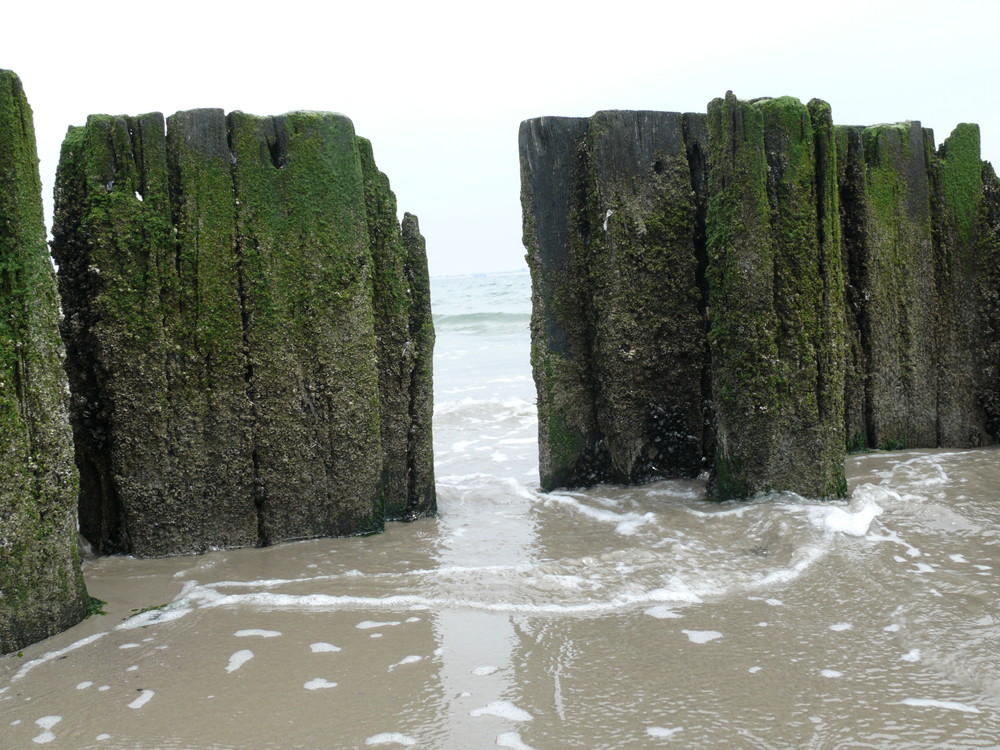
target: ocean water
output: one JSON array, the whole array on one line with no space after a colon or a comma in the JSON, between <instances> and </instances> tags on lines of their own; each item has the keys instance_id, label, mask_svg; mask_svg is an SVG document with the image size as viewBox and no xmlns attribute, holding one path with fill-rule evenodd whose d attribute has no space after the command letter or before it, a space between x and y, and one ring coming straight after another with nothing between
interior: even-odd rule
<instances>
[{"instance_id":1,"label":"ocean water","mask_svg":"<svg viewBox=\"0 0 1000 750\"><path fill-rule=\"evenodd\" d=\"M105 557L85 562L88 586L109 612L0 662L0 748L354 748L778 748L1000 748L1000 450L872 453L849 458L850 502L821 503L789 494L724 505L705 501L703 480L543 494L537 490L537 424L529 361L530 282L526 273L433 279L432 290L437 330L435 440L440 514L369 537L325 540L158 560Z\"/></svg>"}]
</instances>

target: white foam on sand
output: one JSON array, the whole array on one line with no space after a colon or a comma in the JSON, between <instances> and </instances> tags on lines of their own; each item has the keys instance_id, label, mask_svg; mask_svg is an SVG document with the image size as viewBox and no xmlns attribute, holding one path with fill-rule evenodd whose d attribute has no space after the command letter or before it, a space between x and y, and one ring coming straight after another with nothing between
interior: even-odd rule
<instances>
[{"instance_id":1,"label":"white foam on sand","mask_svg":"<svg viewBox=\"0 0 1000 750\"><path fill-rule=\"evenodd\" d=\"M924 708L938 708L976 714L980 713L980 710L974 706L963 703L952 701L945 701L933 699L927 699L907 698L900 702L903 705Z\"/></svg>"},{"instance_id":2,"label":"white foam on sand","mask_svg":"<svg viewBox=\"0 0 1000 750\"><path fill-rule=\"evenodd\" d=\"M332 688L337 686L337 682L331 682L323 678L315 678L303 684L304 688L308 690L314 691L316 690Z\"/></svg>"},{"instance_id":3,"label":"white foam on sand","mask_svg":"<svg viewBox=\"0 0 1000 750\"><path fill-rule=\"evenodd\" d=\"M476 717L489 715L514 721L529 721L533 718L531 714L519 708L509 701L496 701L481 708L475 709L469 712L469 716Z\"/></svg>"},{"instance_id":4,"label":"white foam on sand","mask_svg":"<svg viewBox=\"0 0 1000 750\"><path fill-rule=\"evenodd\" d=\"M514 750L535 750L534 748L524 743L519 734L515 732L509 732L497 736L496 744L501 747L511 748Z\"/></svg>"},{"instance_id":5,"label":"white foam on sand","mask_svg":"<svg viewBox=\"0 0 1000 750\"><path fill-rule=\"evenodd\" d=\"M369 746L384 745L390 745L392 744L406 746L413 746L417 744L415 739L400 733L381 733L367 738L364 743Z\"/></svg>"},{"instance_id":6,"label":"white foam on sand","mask_svg":"<svg viewBox=\"0 0 1000 750\"><path fill-rule=\"evenodd\" d=\"M659 619L671 619L680 618L683 616L667 606L655 606L645 610L643 614Z\"/></svg>"},{"instance_id":7,"label":"white foam on sand","mask_svg":"<svg viewBox=\"0 0 1000 750\"><path fill-rule=\"evenodd\" d=\"M77 684L75 689L82 690L87 689L93 685L93 681L84 681Z\"/></svg>"},{"instance_id":8,"label":"white foam on sand","mask_svg":"<svg viewBox=\"0 0 1000 750\"><path fill-rule=\"evenodd\" d=\"M472 670L472 675L482 676L486 676L491 675L499 671L498 667L490 665L477 667Z\"/></svg>"},{"instance_id":9,"label":"white foam on sand","mask_svg":"<svg viewBox=\"0 0 1000 750\"><path fill-rule=\"evenodd\" d=\"M234 632L234 636L239 637L257 637L270 638L277 637L283 634L279 631L259 629L245 629Z\"/></svg>"},{"instance_id":10,"label":"white foam on sand","mask_svg":"<svg viewBox=\"0 0 1000 750\"><path fill-rule=\"evenodd\" d=\"M687 636L692 643L703 644L722 637L722 633L715 631L706 631L682 630L681 632Z\"/></svg>"},{"instance_id":11,"label":"white foam on sand","mask_svg":"<svg viewBox=\"0 0 1000 750\"><path fill-rule=\"evenodd\" d=\"M654 727L647 727L646 732L649 736L656 738L668 738L682 731L684 729L679 727L674 728Z\"/></svg>"},{"instance_id":12,"label":"white foam on sand","mask_svg":"<svg viewBox=\"0 0 1000 750\"><path fill-rule=\"evenodd\" d=\"M107 740L111 738L111 734L103 733L98 735L94 738L98 741L103 741Z\"/></svg>"},{"instance_id":13,"label":"white foam on sand","mask_svg":"<svg viewBox=\"0 0 1000 750\"><path fill-rule=\"evenodd\" d=\"M830 669L825 669L820 672L822 677L829 678L839 678L843 676L843 673L839 671Z\"/></svg>"},{"instance_id":14,"label":"white foam on sand","mask_svg":"<svg viewBox=\"0 0 1000 750\"><path fill-rule=\"evenodd\" d=\"M313 653L329 653L341 651L341 648L330 643L323 642L312 643L310 647Z\"/></svg>"},{"instance_id":15,"label":"white foam on sand","mask_svg":"<svg viewBox=\"0 0 1000 750\"><path fill-rule=\"evenodd\" d=\"M138 709L142 707L154 697L154 691L150 690L141 690L140 695L127 705L132 709Z\"/></svg>"},{"instance_id":16,"label":"white foam on sand","mask_svg":"<svg viewBox=\"0 0 1000 750\"><path fill-rule=\"evenodd\" d=\"M387 621L383 622L367 621L363 621L354 626L358 629L371 629L383 627L396 626L400 625L401 621Z\"/></svg>"},{"instance_id":17,"label":"white foam on sand","mask_svg":"<svg viewBox=\"0 0 1000 750\"><path fill-rule=\"evenodd\" d=\"M611 510L591 507L569 494L556 492L548 494L544 499L545 505L558 504L566 506L592 520L615 525L615 531L621 535L628 536L636 534L639 528L645 524L655 522L657 516L653 513L636 514L631 512L617 513Z\"/></svg>"},{"instance_id":18,"label":"white foam on sand","mask_svg":"<svg viewBox=\"0 0 1000 750\"><path fill-rule=\"evenodd\" d=\"M254 657L253 651L245 649L238 651L231 655L226 671L230 673L235 671L245 664L248 661Z\"/></svg>"},{"instance_id":19,"label":"white foam on sand","mask_svg":"<svg viewBox=\"0 0 1000 750\"><path fill-rule=\"evenodd\" d=\"M883 508L877 504L871 494L855 491L855 499L850 504L843 506L830 505L824 506L816 506L811 509L811 517L814 524L828 534L840 533L861 538L867 534L874 519L883 513Z\"/></svg>"},{"instance_id":20,"label":"white foam on sand","mask_svg":"<svg viewBox=\"0 0 1000 750\"><path fill-rule=\"evenodd\" d=\"M153 609L133 615L115 627L114 630L130 630L172 621L190 614L194 610L186 599L179 599L159 609ZM185 585L185 589L193 588L194 582Z\"/></svg>"},{"instance_id":21,"label":"white foam on sand","mask_svg":"<svg viewBox=\"0 0 1000 750\"><path fill-rule=\"evenodd\" d=\"M55 734L51 731L54 726L62 720L62 716L46 716L36 720L35 724L45 731L33 738L33 742L40 744L45 744L55 739Z\"/></svg>"},{"instance_id":22,"label":"white foam on sand","mask_svg":"<svg viewBox=\"0 0 1000 750\"><path fill-rule=\"evenodd\" d=\"M915 663L920 661L921 655L921 651L915 648L904 654L900 658L905 661Z\"/></svg>"},{"instance_id":23,"label":"white foam on sand","mask_svg":"<svg viewBox=\"0 0 1000 750\"><path fill-rule=\"evenodd\" d=\"M854 627L851 623L841 622L842 623L837 623L830 626L830 630L835 631L845 631L850 630Z\"/></svg>"},{"instance_id":24,"label":"white foam on sand","mask_svg":"<svg viewBox=\"0 0 1000 750\"><path fill-rule=\"evenodd\" d=\"M48 652L38 658L25 663L17 673L11 678L10 682L12 683L22 678L35 667L46 662L59 658L72 651L94 642L108 634L106 632L92 635L71 644L61 649Z\"/></svg>"},{"instance_id":25,"label":"white foam on sand","mask_svg":"<svg viewBox=\"0 0 1000 750\"><path fill-rule=\"evenodd\" d=\"M408 655L398 662L394 664L389 666L388 671L392 671L396 668L403 665L415 663L421 661L423 657L416 655Z\"/></svg>"}]
</instances>

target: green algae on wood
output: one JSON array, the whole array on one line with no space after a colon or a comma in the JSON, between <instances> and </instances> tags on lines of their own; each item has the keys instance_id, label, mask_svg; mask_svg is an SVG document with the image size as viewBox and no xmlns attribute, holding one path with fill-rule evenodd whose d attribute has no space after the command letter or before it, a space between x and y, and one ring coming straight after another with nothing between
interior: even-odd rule
<instances>
[{"instance_id":1,"label":"green algae on wood","mask_svg":"<svg viewBox=\"0 0 1000 750\"><path fill-rule=\"evenodd\" d=\"M531 361L538 397L540 482L543 489L606 480L606 463L599 454L600 439L594 411L586 298L589 293L584 239L578 225L586 213L579 187L585 173L583 144L588 122L582 118L541 118L520 123L519 138L523 238L532 279Z\"/></svg>"},{"instance_id":2,"label":"green algae on wood","mask_svg":"<svg viewBox=\"0 0 1000 750\"><path fill-rule=\"evenodd\" d=\"M939 444L957 447L976 447L990 442L982 400L983 391L995 385L981 375L990 368L983 356L981 343L989 340L988 311L982 304L991 292L982 283L991 279L990 262L982 263L978 240L980 207L984 194L979 127L961 123L942 144L931 161L932 208L936 293L935 369L937 376L937 439Z\"/></svg>"},{"instance_id":3,"label":"green algae on wood","mask_svg":"<svg viewBox=\"0 0 1000 750\"><path fill-rule=\"evenodd\" d=\"M699 259L695 241L697 207L685 139L685 115L677 113L609 111L596 113L590 120L586 140L588 205L585 225L589 227L588 270L593 341L591 353L597 423L605 443L612 480L622 483L635 483L663 477L695 477L702 471L704 416L702 381L705 354L703 297L698 282Z\"/></svg>"},{"instance_id":4,"label":"green algae on wood","mask_svg":"<svg viewBox=\"0 0 1000 750\"><path fill-rule=\"evenodd\" d=\"M702 379L703 415L713 417L701 442L701 459L715 464L708 490L717 498L743 497L775 489L822 497L846 495L844 450L980 445L1000 438L1000 181L979 157L978 128L961 124L935 154L932 133L914 122L866 127L834 127L828 103L784 98L740 102L732 93L709 104L706 134L703 115L683 116L689 192L680 180L656 179L628 166L663 135L649 124L669 121L670 113L604 112L590 118L540 118L522 123L520 134L524 239L533 286L532 363L538 393L540 478L543 489L608 481L643 482L640 406L660 386L687 368L678 352L657 362L651 351L680 340L671 326L707 343L711 377ZM679 306L689 275L682 267L660 265L686 243L693 243L704 321L686 322ZM659 176L686 171L678 149L663 149L654 162Z\"/></svg>"},{"instance_id":5,"label":"green algae on wood","mask_svg":"<svg viewBox=\"0 0 1000 750\"><path fill-rule=\"evenodd\" d=\"M791 97L743 102L730 94L709 104L710 155L708 224L710 331L717 437L715 466L710 492L719 498L744 497L764 491L790 491L815 497L837 497L845 495L843 409L845 332L833 129L827 104L814 100L808 107Z\"/></svg>"},{"instance_id":6,"label":"green algae on wood","mask_svg":"<svg viewBox=\"0 0 1000 750\"><path fill-rule=\"evenodd\" d=\"M408 286L405 269L406 254L397 217L396 200L385 174L378 170L374 160L371 143L367 139L357 138L362 169L368 233L371 252L375 337L378 366L380 433L382 456L382 491L386 520L398 520L406 515L408 495L408 435L410 423L409 395L411 362L406 357L409 338L409 307Z\"/></svg>"},{"instance_id":7,"label":"green algae on wood","mask_svg":"<svg viewBox=\"0 0 1000 750\"><path fill-rule=\"evenodd\" d=\"M156 555L379 531L386 517L413 515L407 459L411 408L408 389L416 379L429 390L430 364L422 361L420 378L413 377L403 353L411 323L407 255L395 217L395 200L366 150L369 200L362 151L350 120L338 114L298 112L274 118L196 109L175 114L164 124L161 116L123 117L94 116L67 134L59 169L53 249L59 263L67 310L66 325L79 461L85 477L81 494L82 530L101 550ZM375 321L400 356L392 392L387 381L385 402L395 404L391 419L382 419ZM421 492L421 509L433 506L433 473ZM395 443L384 451L380 434L388 421ZM383 472L399 448L404 464ZM433 330L428 310L421 309L422 322Z\"/></svg>"},{"instance_id":8,"label":"green algae on wood","mask_svg":"<svg viewBox=\"0 0 1000 750\"><path fill-rule=\"evenodd\" d=\"M522 122L520 134L524 239L533 282L532 366L538 394L541 487L586 486L602 481L639 482L667 476L695 476L701 471L706 442L703 247L699 218L703 211L688 152L705 150L695 142L704 129L702 116L647 112L601 112L590 118L542 118Z\"/></svg>"},{"instance_id":9,"label":"green algae on wood","mask_svg":"<svg viewBox=\"0 0 1000 750\"><path fill-rule=\"evenodd\" d=\"M72 413L81 478L81 530L98 551L155 555L255 544L258 529L250 496L251 478L241 319L233 258L234 222L225 129L221 111L206 110L174 116L169 140L161 115L89 118L87 127L66 137L58 177L53 250L59 265L66 318L64 324L74 396Z\"/></svg>"},{"instance_id":10,"label":"green algae on wood","mask_svg":"<svg viewBox=\"0 0 1000 750\"><path fill-rule=\"evenodd\" d=\"M408 432L408 490L405 519L411 520L420 515L432 515L437 511L434 464L432 426L433 416L433 386L432 375L435 338L431 306L430 285L425 239L420 231L418 217L405 212L401 224L401 236L406 255L405 270L409 289L410 305L408 322L409 338L406 347L406 356L410 373L409 404L410 428Z\"/></svg>"},{"instance_id":11,"label":"green algae on wood","mask_svg":"<svg viewBox=\"0 0 1000 750\"><path fill-rule=\"evenodd\" d=\"M434 341L425 246L416 217L406 214L402 227L397 218L397 205L387 177L375 164L371 144L367 139L357 138L363 175L369 241L372 259L373 301L379 384L380 435L382 455L382 492L386 520L412 520L435 509L431 421L433 405L430 371Z\"/></svg>"},{"instance_id":12,"label":"green algae on wood","mask_svg":"<svg viewBox=\"0 0 1000 750\"><path fill-rule=\"evenodd\" d=\"M254 457L262 542L379 531L384 518L379 495L381 460L371 276L362 171L353 126L346 117L324 113L301 112L263 118L234 111L229 116L242 277L250 395L255 413Z\"/></svg>"},{"instance_id":13,"label":"green algae on wood","mask_svg":"<svg viewBox=\"0 0 1000 750\"><path fill-rule=\"evenodd\" d=\"M17 75L0 69L0 349L0 586L0 653L10 652L70 627L86 617L88 600L81 571L76 531L77 472L73 464L72 438L67 419L66 382L58 333L58 301L46 245L32 113Z\"/></svg>"}]
</instances>

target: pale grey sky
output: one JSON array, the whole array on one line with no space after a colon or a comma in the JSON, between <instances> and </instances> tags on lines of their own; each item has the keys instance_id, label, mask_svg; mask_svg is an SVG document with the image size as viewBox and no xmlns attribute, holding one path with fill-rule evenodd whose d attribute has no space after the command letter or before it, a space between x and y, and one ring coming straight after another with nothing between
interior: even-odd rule
<instances>
[{"instance_id":1,"label":"pale grey sky","mask_svg":"<svg viewBox=\"0 0 1000 750\"><path fill-rule=\"evenodd\" d=\"M331 110L350 115L358 133L372 139L376 160L396 191L400 210L419 215L433 275L522 269L517 132L520 120L543 115L588 116L601 109L705 110L707 102L731 89L741 98L789 95L830 101L837 124L869 124L915 119L934 129L939 144L959 121L980 123L984 158L1000 162L1000 98L996 94L1000 5L996 0L846 0L823 2L706 0L684 3L659 0L452 2L221 2L184 0L146 5L136 2L70 3L37 1L5 8L0 66L19 73L34 111L43 185L49 203L61 139L69 125L82 124L90 113L134 114L212 106L267 115L298 109Z\"/></svg>"}]
</instances>

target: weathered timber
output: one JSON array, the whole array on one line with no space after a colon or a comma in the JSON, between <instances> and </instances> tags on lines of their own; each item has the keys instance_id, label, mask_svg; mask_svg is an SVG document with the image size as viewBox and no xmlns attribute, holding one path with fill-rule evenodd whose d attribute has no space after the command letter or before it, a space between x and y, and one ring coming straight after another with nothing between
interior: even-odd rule
<instances>
[{"instance_id":1,"label":"weathered timber","mask_svg":"<svg viewBox=\"0 0 1000 750\"><path fill-rule=\"evenodd\" d=\"M742 102L730 94L709 104L710 167L708 229L712 362L718 440L712 493L721 498L742 497L769 490L791 491L817 497L845 495L843 420L843 373L844 325L837 196L833 189L836 171L828 106L815 101L810 108L791 98Z\"/></svg>"},{"instance_id":2,"label":"weathered timber","mask_svg":"<svg viewBox=\"0 0 1000 750\"><path fill-rule=\"evenodd\" d=\"M420 231L418 217L405 212L401 224L401 236L406 255L405 268L410 300L408 323L409 335L405 353L409 375L409 414L410 424L407 443L408 467L408 492L404 520L410 520L420 515L432 515L437 511L435 482L432 428L433 414L433 384L432 375L435 338L431 306L430 285L425 239Z\"/></svg>"},{"instance_id":3,"label":"weathered timber","mask_svg":"<svg viewBox=\"0 0 1000 750\"><path fill-rule=\"evenodd\" d=\"M53 251L58 262L67 315L63 331L68 346L78 462L84 477L80 499L82 531L101 550L156 555L378 531L386 520L416 513L407 508L411 387L429 388L429 365L416 377L404 360L410 317L406 258L389 186L347 117L301 111L274 118L198 109L164 119L157 114L129 117L92 116L84 128L72 128L65 141L57 181ZM421 309L421 324L431 325L429 310ZM380 384L379 366L389 373ZM434 509L430 500L418 512Z\"/></svg>"},{"instance_id":4,"label":"weathered timber","mask_svg":"<svg viewBox=\"0 0 1000 750\"><path fill-rule=\"evenodd\" d=\"M33 119L20 79L10 71L0 70L0 653L10 652L78 623L87 613L87 597L81 571L76 529L77 472L73 464L72 438L67 418L66 375L62 367L62 347L58 335L58 305L54 277L46 246Z\"/></svg>"},{"instance_id":5,"label":"weathered timber","mask_svg":"<svg viewBox=\"0 0 1000 750\"><path fill-rule=\"evenodd\" d=\"M685 474L677 465L698 466L685 458L664 472L660 446L643 421L643 408L662 416L667 393L687 418L667 421L688 448L674 453L713 466L708 491L717 498L742 497L776 489L825 498L845 495L844 450L983 445L1000 439L1000 184L980 158L978 127L961 124L936 153L932 133L915 122L867 127L834 127L829 104L784 98L741 101L731 94L710 104L707 117L666 113L605 111L590 118L540 118L522 123L520 134L524 239L533 280L532 364L538 393L541 486L545 489L610 481L629 483ZM694 403L701 404L702 434L698 434ZM701 361L700 392L694 392Z\"/></svg>"},{"instance_id":6,"label":"weathered timber","mask_svg":"<svg viewBox=\"0 0 1000 750\"><path fill-rule=\"evenodd\" d=\"M861 146L837 155L845 159L863 159L863 166L850 164L846 170L861 178L841 188L841 199L852 206L847 211L857 220L848 276L858 295L861 349L864 353L865 445L881 448L931 447L937 444L937 418L936 375L934 368L935 284L928 169L931 136L916 122L882 125L859 129Z\"/></svg>"},{"instance_id":7,"label":"weathered timber","mask_svg":"<svg viewBox=\"0 0 1000 750\"><path fill-rule=\"evenodd\" d=\"M696 476L702 469L706 428L703 261L703 233L697 230L705 209L688 158L703 159L704 116L646 112L602 112L589 119L545 118L523 122L520 130L524 240L533 277L532 363L538 393L541 486L584 486L603 481L636 482L667 476Z\"/></svg>"}]
</instances>

